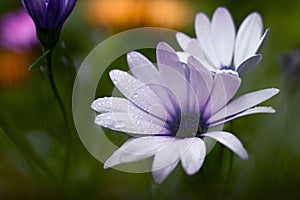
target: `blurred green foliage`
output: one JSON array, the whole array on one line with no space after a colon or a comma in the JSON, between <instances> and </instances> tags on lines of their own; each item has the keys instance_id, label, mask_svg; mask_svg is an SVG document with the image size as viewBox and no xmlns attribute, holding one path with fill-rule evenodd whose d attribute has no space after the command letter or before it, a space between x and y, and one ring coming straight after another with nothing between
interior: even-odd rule
<instances>
[{"instance_id":1,"label":"blurred green foliage","mask_svg":"<svg viewBox=\"0 0 300 200\"><path fill-rule=\"evenodd\" d=\"M230 0L212 0L194 1L190 0L196 11L202 11L211 16L216 6L226 6L231 12L235 20L237 27L246 15L253 11L258 11L262 15L265 27L271 27L271 32L262 50L263 60L256 68L244 78L239 94L269 87L276 87L281 89L280 94L266 103L273 106L278 112L273 115L257 115L235 120L228 127L241 139L251 157L245 161L240 159L218 144L208 156L201 171L193 176L186 176L179 165L163 184L159 185L153 182L151 174L129 174L112 169L104 170L102 164L92 157L84 147L75 131L74 126L72 134L67 134L67 128L61 112L48 83L45 74L39 71L33 71L27 79L21 84L11 87L0 86L0 199L140 199L164 199L168 198L181 199L299 199L300 170L300 125L298 115L300 108L300 86L294 86L292 91L288 89L286 84L282 79L282 75L279 66L279 55L291 49L298 49L300 45L300 1L294 0L287 1L255 0L248 1ZM104 30L91 28L82 17L83 13L80 8L86 1L79 1L74 11L68 21L62 33L60 45L56 49L54 69L55 78L71 118L71 97L73 83L76 71L87 54L99 43L114 33ZM20 0L1 0L0 15L21 6ZM99 81L107 86L105 90L98 90L96 96L110 96L113 86L107 75ZM124 55L111 64L110 68L121 68L126 69L126 61ZM191 23L185 30L181 30L192 36L194 35L194 27ZM153 50L142 51L154 61L155 56ZM117 132L111 139L118 142ZM66 155L69 149L71 153L66 161Z\"/></svg>"}]
</instances>

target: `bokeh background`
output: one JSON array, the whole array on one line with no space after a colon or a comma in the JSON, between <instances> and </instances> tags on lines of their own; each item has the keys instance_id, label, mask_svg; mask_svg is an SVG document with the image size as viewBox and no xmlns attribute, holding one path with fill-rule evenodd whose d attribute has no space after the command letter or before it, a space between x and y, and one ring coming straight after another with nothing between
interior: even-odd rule
<instances>
[{"instance_id":1,"label":"bokeh background","mask_svg":"<svg viewBox=\"0 0 300 200\"><path fill-rule=\"evenodd\" d=\"M24 13L19 0L1 0L0 9L0 199L140 199L162 199L166 198L185 199L300 199L300 121L299 117L300 105L300 52L300 1L294 0L287 1L255 0L248 1L228 0L91 0L79 1L62 31L61 40L55 51L54 76L71 120L71 98L73 82L77 70L84 59L95 46L108 37L125 30L145 26L157 26L185 32L194 37L194 18L196 13L202 11L211 17L217 6L225 6L231 11L237 27L249 12L257 11L262 15L265 28L270 27L271 31L262 49L263 61L243 79L242 85L238 93L241 94L263 88L276 87L282 91L278 95L264 104L274 106L278 113L271 115L256 115L238 119L229 124L225 128L232 131L240 138L250 155L247 161L242 160L218 143L208 156L201 171L193 176L184 175L180 165L162 185L154 183L150 173L140 174L129 174L111 169L104 170L103 165L90 155L81 142L72 123L70 132L45 75L39 70L28 71L28 66L41 54L41 50L35 38L33 25ZM107 86L97 91L96 97L110 95L113 87L107 76L100 81ZM124 134L106 131L108 136L116 143L121 144L126 138ZM124 55L111 64L110 68L128 69ZM146 49L141 51L155 61L154 49Z\"/></svg>"}]
</instances>

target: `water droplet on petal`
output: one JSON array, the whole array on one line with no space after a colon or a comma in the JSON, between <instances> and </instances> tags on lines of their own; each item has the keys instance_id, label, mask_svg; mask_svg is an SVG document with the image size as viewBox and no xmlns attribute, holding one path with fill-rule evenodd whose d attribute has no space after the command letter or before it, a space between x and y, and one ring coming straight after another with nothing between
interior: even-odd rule
<instances>
[{"instance_id":1,"label":"water droplet on petal","mask_svg":"<svg viewBox=\"0 0 300 200\"><path fill-rule=\"evenodd\" d=\"M112 79L112 81L115 85L118 84L118 80L116 79Z\"/></svg>"},{"instance_id":2,"label":"water droplet on petal","mask_svg":"<svg viewBox=\"0 0 300 200\"><path fill-rule=\"evenodd\" d=\"M115 128L119 128L117 129L123 128L127 125L126 124L125 122L118 122L115 124Z\"/></svg>"},{"instance_id":3,"label":"water droplet on petal","mask_svg":"<svg viewBox=\"0 0 300 200\"><path fill-rule=\"evenodd\" d=\"M134 93L133 96L135 98L137 98L139 96L138 93Z\"/></svg>"}]
</instances>

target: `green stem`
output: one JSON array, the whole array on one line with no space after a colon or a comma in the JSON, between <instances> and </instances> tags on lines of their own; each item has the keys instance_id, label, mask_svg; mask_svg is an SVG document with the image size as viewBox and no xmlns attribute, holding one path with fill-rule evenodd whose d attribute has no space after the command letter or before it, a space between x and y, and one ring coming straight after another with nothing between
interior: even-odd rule
<instances>
[{"instance_id":1,"label":"green stem","mask_svg":"<svg viewBox=\"0 0 300 200\"><path fill-rule=\"evenodd\" d=\"M65 181L69 165L71 152L71 137L72 127L70 123L67 111L62 99L57 88L54 78L52 66L52 61L53 49L50 49L50 51L47 55L46 57L47 69L47 74L50 85L54 95L58 103L60 108L63 115L64 120L68 123L67 124L69 131L66 133L68 133L67 142L67 147L65 159L65 166L62 179L64 183L64 181Z\"/></svg>"}]
</instances>

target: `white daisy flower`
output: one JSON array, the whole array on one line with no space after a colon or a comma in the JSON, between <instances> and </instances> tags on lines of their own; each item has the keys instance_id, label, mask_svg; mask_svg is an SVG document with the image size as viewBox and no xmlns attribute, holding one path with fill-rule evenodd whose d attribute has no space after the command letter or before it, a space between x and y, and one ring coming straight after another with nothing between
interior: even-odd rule
<instances>
[{"instance_id":1,"label":"white daisy flower","mask_svg":"<svg viewBox=\"0 0 300 200\"><path fill-rule=\"evenodd\" d=\"M236 35L236 32L234 22L230 13L225 7L218 7L214 13L211 22L205 13L198 13L195 20L195 26L196 38L192 38L182 33L178 33L176 36L178 42L184 52L177 52L183 62L187 62L187 58L192 55L200 61L205 67L211 71L216 72L221 70L226 72L230 72L242 76L255 67L260 62L261 58L259 51L269 32L269 28L263 33L263 24L261 16L255 12L248 15L241 24Z\"/></svg>"},{"instance_id":2,"label":"white daisy flower","mask_svg":"<svg viewBox=\"0 0 300 200\"><path fill-rule=\"evenodd\" d=\"M138 161L154 156L152 167L152 173L156 182L160 183L164 181L180 161L187 175L192 175L199 171L204 161L206 154L206 145L203 139L207 137L222 143L243 159L247 159L248 155L240 140L231 133L223 131L214 131L210 129L233 119L254 113L274 113L274 109L270 107L253 107L277 94L279 90L272 88L249 93L232 100L239 87L241 81L239 77L224 73L213 74L209 71L198 61L192 57L188 59L187 64L183 64L174 50L165 43L159 43L157 49L157 57L158 69L145 57L137 52L131 52L126 56L133 76L126 72L119 70L110 70L110 77L113 83L126 98L106 97L95 100L91 106L94 110L100 113L95 119L95 123L101 126L133 135L133 137L124 143L104 164L104 168L109 168L120 164Z\"/></svg>"}]
</instances>

